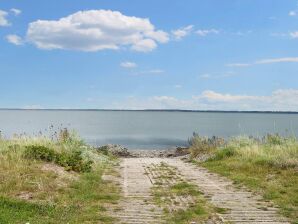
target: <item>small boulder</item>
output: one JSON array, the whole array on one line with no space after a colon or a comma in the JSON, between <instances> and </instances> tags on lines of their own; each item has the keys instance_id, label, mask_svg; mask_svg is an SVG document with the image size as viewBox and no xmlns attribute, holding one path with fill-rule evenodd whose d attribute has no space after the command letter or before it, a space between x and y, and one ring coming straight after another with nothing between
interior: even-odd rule
<instances>
[{"instance_id":1,"label":"small boulder","mask_svg":"<svg viewBox=\"0 0 298 224\"><path fill-rule=\"evenodd\" d=\"M130 152L129 154L128 149L120 145L114 144L107 144L109 145L102 146L96 149L100 151L108 152L116 156L123 157L128 157L130 156Z\"/></svg>"}]
</instances>

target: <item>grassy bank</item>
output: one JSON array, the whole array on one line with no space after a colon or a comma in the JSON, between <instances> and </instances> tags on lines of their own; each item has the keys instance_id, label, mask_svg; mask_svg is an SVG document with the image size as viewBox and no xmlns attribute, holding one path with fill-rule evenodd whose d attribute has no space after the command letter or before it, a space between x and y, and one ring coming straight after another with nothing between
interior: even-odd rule
<instances>
[{"instance_id":1,"label":"grassy bank","mask_svg":"<svg viewBox=\"0 0 298 224\"><path fill-rule=\"evenodd\" d=\"M18 137L11 139L0 139L0 223L79 223L113 223L113 219L109 217L105 211L109 204L117 202L119 196L117 187L112 183L104 181L101 177L104 173L111 172L112 165L115 161L111 156L100 153L85 144L76 136L67 132L67 130L62 130L56 139L50 139L43 137L32 138L22 137Z\"/></svg>"},{"instance_id":2,"label":"grassy bank","mask_svg":"<svg viewBox=\"0 0 298 224\"><path fill-rule=\"evenodd\" d=\"M203 166L214 172L216 172L231 179L237 184L244 185L253 190L263 195L264 199L272 202L280 208L281 214L289 218L294 223L298 223L298 142L296 138L284 138L277 135L269 135L261 139L256 139L245 137L237 137L225 142L215 138L212 139L204 138L195 135L190 141L192 146L190 148L193 158L209 158L204 162L197 162Z\"/></svg>"}]
</instances>

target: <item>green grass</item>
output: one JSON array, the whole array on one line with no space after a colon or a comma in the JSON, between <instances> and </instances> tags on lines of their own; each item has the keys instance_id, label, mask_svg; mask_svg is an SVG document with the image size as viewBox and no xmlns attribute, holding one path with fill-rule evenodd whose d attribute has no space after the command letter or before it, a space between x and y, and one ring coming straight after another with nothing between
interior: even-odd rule
<instances>
[{"instance_id":1,"label":"green grass","mask_svg":"<svg viewBox=\"0 0 298 224\"><path fill-rule=\"evenodd\" d=\"M201 165L209 169L210 171L218 173L233 180L235 184L244 185L252 190L261 194L265 200L271 201L280 208L280 213L289 218L294 223L298 223L298 141L294 138L284 138L277 135L269 135L260 140L252 139L245 137L238 137L232 139L221 147L214 148L210 158L204 162L200 162ZM201 151L197 147L189 150Z\"/></svg>"},{"instance_id":2,"label":"green grass","mask_svg":"<svg viewBox=\"0 0 298 224\"><path fill-rule=\"evenodd\" d=\"M117 188L116 187L103 182L100 177L100 173L91 172L93 173L84 174L79 180L75 182L66 189L61 190L60 195L56 202L52 204L37 202L33 202L22 200L5 197L2 196L0 200L0 223L48 223L113 223L113 219L106 215L104 206L111 203L116 203L119 197Z\"/></svg>"},{"instance_id":3,"label":"green grass","mask_svg":"<svg viewBox=\"0 0 298 224\"><path fill-rule=\"evenodd\" d=\"M113 165L116 161L111 156L102 154L85 144L78 138L64 133L60 139L52 140L44 137L32 138L23 137L6 140L0 138L0 223L24 223L28 222L31 224L38 223L114 223L113 219L107 215L106 209L113 203L117 203L119 196L119 189L114 183L102 180L102 175L107 172L112 175L118 175L113 169ZM45 169L45 167L50 167L50 169Z\"/></svg>"},{"instance_id":4,"label":"green grass","mask_svg":"<svg viewBox=\"0 0 298 224\"><path fill-rule=\"evenodd\" d=\"M185 210L179 210L170 215L170 218L169 218L167 223L172 224L187 224L193 221L199 222L203 222L208 216L208 214L206 210L206 207L198 203L197 203L193 206L192 206Z\"/></svg>"},{"instance_id":5,"label":"green grass","mask_svg":"<svg viewBox=\"0 0 298 224\"><path fill-rule=\"evenodd\" d=\"M155 177L156 180L155 185L152 189L155 204L163 208L166 221L166 223L171 224L188 224L191 222L203 223L218 210L209 204L204 198L202 194L198 189L197 186L189 183L180 179L176 169L162 162L161 164L146 168L151 172L153 171L157 174ZM173 203L179 206L179 197L193 197L193 202L188 205L185 209L176 209L175 206L173 208ZM168 181L175 179L176 183L168 185Z\"/></svg>"},{"instance_id":6,"label":"green grass","mask_svg":"<svg viewBox=\"0 0 298 224\"><path fill-rule=\"evenodd\" d=\"M202 193L198 191L197 186L190 184L186 182L178 182L178 183L171 186L169 190L174 194L181 196L194 196L194 197L202 194Z\"/></svg>"},{"instance_id":7,"label":"green grass","mask_svg":"<svg viewBox=\"0 0 298 224\"><path fill-rule=\"evenodd\" d=\"M243 184L253 190L261 194L265 200L269 200L273 202L280 207L281 214L294 220L298 220L298 173L293 169L283 169L260 165L253 164L249 162L245 162L240 160L237 158L230 157L232 158L225 158L221 160L216 160L208 161L202 164L205 167L214 172L218 173L227 177L233 180L235 184Z\"/></svg>"}]
</instances>

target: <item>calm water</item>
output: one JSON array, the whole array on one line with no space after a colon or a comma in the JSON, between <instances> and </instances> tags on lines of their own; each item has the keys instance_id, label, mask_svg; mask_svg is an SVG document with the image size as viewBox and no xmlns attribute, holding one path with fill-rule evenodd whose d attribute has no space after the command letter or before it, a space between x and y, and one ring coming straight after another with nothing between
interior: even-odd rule
<instances>
[{"instance_id":1,"label":"calm water","mask_svg":"<svg viewBox=\"0 0 298 224\"><path fill-rule=\"evenodd\" d=\"M298 114L277 114L245 113L184 112L121 111L35 111L9 110L0 110L0 129L3 135L8 137L15 133L19 134L24 133L32 135L36 134L40 131L44 134L49 134L49 128L52 124L55 128L64 127L76 130L87 142L96 145L101 145L109 143L120 144L130 148L138 148L142 149L155 148L165 148L177 146L186 145L188 139L194 131L203 135L228 137L241 134L259 136L269 133L278 133L283 134L298 135Z\"/></svg>"}]
</instances>

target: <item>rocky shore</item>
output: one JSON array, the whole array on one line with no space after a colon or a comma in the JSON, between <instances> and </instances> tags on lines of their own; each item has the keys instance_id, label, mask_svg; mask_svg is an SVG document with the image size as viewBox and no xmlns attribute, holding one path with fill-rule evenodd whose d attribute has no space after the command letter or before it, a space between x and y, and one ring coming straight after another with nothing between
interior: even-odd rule
<instances>
[{"instance_id":1,"label":"rocky shore","mask_svg":"<svg viewBox=\"0 0 298 224\"><path fill-rule=\"evenodd\" d=\"M181 157L185 156L186 158L189 154L189 151L187 147L178 147L171 149L166 149L160 150L156 149L152 150L148 149L148 150L128 149L120 145L110 144L103 146L97 148L97 150L108 152L112 153L112 154L120 157L129 158L143 158L141 157L148 158L166 158L177 157Z\"/></svg>"}]
</instances>

